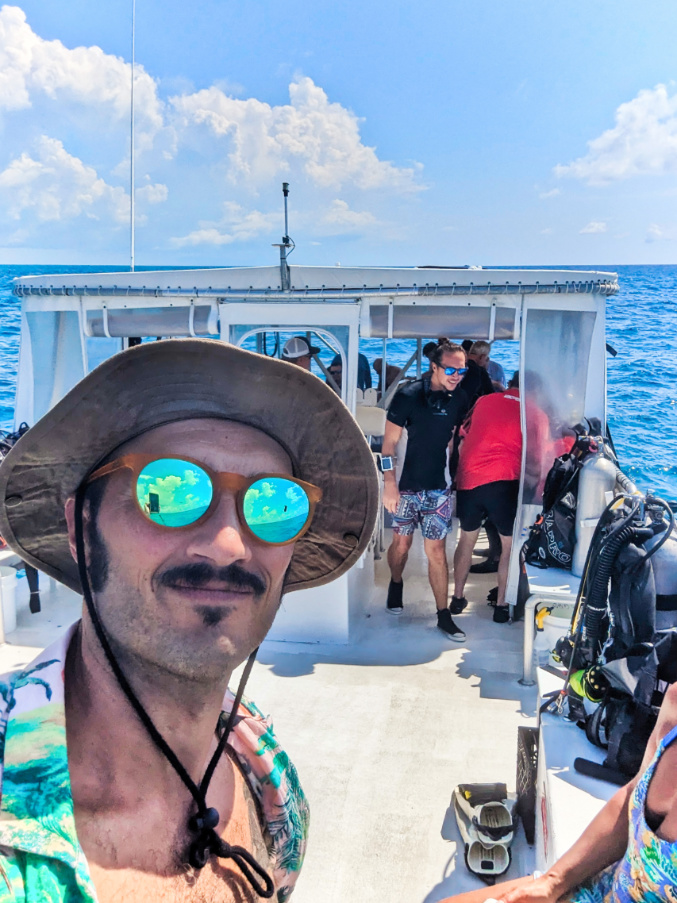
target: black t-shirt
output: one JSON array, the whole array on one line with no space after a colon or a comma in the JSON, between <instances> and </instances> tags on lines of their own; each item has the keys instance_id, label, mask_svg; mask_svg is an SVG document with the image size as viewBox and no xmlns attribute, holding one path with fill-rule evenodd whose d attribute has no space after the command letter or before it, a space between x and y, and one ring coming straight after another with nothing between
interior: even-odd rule
<instances>
[{"instance_id":1,"label":"black t-shirt","mask_svg":"<svg viewBox=\"0 0 677 903\"><path fill-rule=\"evenodd\" d=\"M474 405L478 398L485 395L493 394L494 390L492 381L486 369L480 366L476 361L469 359L467 363L467 372L460 383L460 387L466 394L470 408Z\"/></svg>"},{"instance_id":2,"label":"black t-shirt","mask_svg":"<svg viewBox=\"0 0 677 903\"><path fill-rule=\"evenodd\" d=\"M387 420L408 430L408 440L404 464L399 485L400 490L419 491L444 489L446 485L446 453L454 428L462 423L468 411L468 398L459 385L452 394L442 391L431 391L429 375L403 387L395 394L388 411Z\"/></svg>"}]
</instances>

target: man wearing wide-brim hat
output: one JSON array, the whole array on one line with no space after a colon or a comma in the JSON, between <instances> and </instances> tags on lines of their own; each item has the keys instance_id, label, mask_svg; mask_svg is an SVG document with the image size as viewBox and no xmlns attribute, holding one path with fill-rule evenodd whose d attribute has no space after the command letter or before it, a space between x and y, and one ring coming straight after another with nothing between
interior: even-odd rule
<instances>
[{"instance_id":1,"label":"man wearing wide-brim hat","mask_svg":"<svg viewBox=\"0 0 677 903\"><path fill-rule=\"evenodd\" d=\"M308 824L308 809L294 769L261 714L240 696L256 650L270 628L283 592L322 585L345 573L369 542L379 501L372 455L351 414L329 388L304 370L211 340L188 339L143 344L114 356L86 377L16 444L0 469L0 533L26 561L84 595L83 618L27 668L0 681L0 767L0 900L6 887L24 903L180 900L239 901L289 898L302 863ZM250 658L235 697L226 688L233 669Z\"/></svg>"}]
</instances>

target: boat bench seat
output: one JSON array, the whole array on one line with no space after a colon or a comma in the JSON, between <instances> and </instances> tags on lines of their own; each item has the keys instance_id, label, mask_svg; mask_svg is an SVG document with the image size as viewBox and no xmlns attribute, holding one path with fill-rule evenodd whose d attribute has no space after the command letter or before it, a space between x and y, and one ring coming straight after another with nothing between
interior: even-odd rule
<instances>
[{"instance_id":1,"label":"boat bench seat","mask_svg":"<svg viewBox=\"0 0 677 903\"><path fill-rule=\"evenodd\" d=\"M0 566L12 567L20 569L25 565L21 557L10 549L3 549L0 553Z\"/></svg>"},{"instance_id":2,"label":"boat bench seat","mask_svg":"<svg viewBox=\"0 0 677 903\"><path fill-rule=\"evenodd\" d=\"M540 605L556 603L575 606L581 579L568 571L555 568L542 569L526 564L526 571L529 587L529 595L526 601L524 612L524 643L522 684L533 685L533 652L535 633L535 612Z\"/></svg>"},{"instance_id":3,"label":"boat bench seat","mask_svg":"<svg viewBox=\"0 0 677 903\"><path fill-rule=\"evenodd\" d=\"M551 596L556 597L552 600L560 601L564 603L568 601L567 597L573 597L574 603L579 590L581 578L574 575L569 571L556 568L547 568L543 569L527 564L526 569L529 586L530 595Z\"/></svg>"},{"instance_id":4,"label":"boat bench seat","mask_svg":"<svg viewBox=\"0 0 677 903\"><path fill-rule=\"evenodd\" d=\"M580 757L601 764L606 756L605 750L593 746L575 723L555 714L543 713L540 726L537 774L536 837L536 868L543 872L567 851L618 788L614 785L579 773L574 768L574 759ZM563 681L539 668L538 673L539 706L546 693L561 689Z\"/></svg>"},{"instance_id":5,"label":"boat bench seat","mask_svg":"<svg viewBox=\"0 0 677 903\"><path fill-rule=\"evenodd\" d=\"M355 417L358 424L366 436L383 436L385 431L386 418L387 414L386 410L382 408L370 405L362 404L357 404L355 411Z\"/></svg>"}]
</instances>

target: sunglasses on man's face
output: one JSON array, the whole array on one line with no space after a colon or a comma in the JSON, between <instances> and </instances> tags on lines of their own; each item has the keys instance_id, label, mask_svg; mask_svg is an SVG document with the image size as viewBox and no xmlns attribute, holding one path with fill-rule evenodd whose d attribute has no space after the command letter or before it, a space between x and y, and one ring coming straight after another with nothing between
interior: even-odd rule
<instances>
[{"instance_id":1,"label":"sunglasses on man's face","mask_svg":"<svg viewBox=\"0 0 677 903\"><path fill-rule=\"evenodd\" d=\"M248 477L234 473L213 471L205 464L186 457L162 457L129 453L101 467L91 473L88 483L122 469L130 469L132 477L132 494L142 514L159 528L178 529L193 526L207 519L217 508L223 490L235 493L239 521L253 538L270 545L284 545L299 539L310 527L315 507L322 497L321 488L287 475L275 474L259 474Z\"/></svg>"},{"instance_id":2,"label":"sunglasses on man's face","mask_svg":"<svg viewBox=\"0 0 677 903\"><path fill-rule=\"evenodd\" d=\"M460 367L462 368L454 367L441 368L446 376L451 376L457 373L461 376L466 375L468 368L466 367Z\"/></svg>"}]
</instances>

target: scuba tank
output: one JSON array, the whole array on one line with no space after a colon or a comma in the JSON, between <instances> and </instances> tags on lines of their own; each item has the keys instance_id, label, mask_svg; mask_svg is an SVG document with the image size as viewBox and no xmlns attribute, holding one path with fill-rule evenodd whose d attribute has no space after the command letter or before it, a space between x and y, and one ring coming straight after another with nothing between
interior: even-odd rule
<instances>
[{"instance_id":1,"label":"scuba tank","mask_svg":"<svg viewBox=\"0 0 677 903\"><path fill-rule=\"evenodd\" d=\"M576 576L582 577L589 547L599 519L607 505L606 493L615 490L618 470L614 463L606 457L601 449L596 454L587 456L582 464L579 475L575 530L576 536L576 545L573 556L571 571Z\"/></svg>"}]
</instances>

